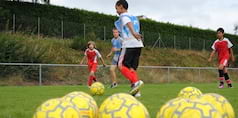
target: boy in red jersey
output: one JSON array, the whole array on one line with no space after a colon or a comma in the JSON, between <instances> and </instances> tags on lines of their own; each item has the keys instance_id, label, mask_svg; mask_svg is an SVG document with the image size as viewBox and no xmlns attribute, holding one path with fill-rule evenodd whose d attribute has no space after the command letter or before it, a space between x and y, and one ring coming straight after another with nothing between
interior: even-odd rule
<instances>
[{"instance_id":1,"label":"boy in red jersey","mask_svg":"<svg viewBox=\"0 0 238 118\"><path fill-rule=\"evenodd\" d=\"M90 72L88 80L88 86L91 86L93 82L97 81L95 74L95 73L97 69L98 62L98 58L100 58L101 62L102 62L103 66L107 66L106 65L101 55L97 49L95 49L96 47L95 42L91 41L89 41L87 46L89 47L85 50L84 56L85 55L81 61L80 64L83 64L83 62L85 59L86 58L87 58L87 62L89 71Z\"/></svg>"},{"instance_id":2,"label":"boy in red jersey","mask_svg":"<svg viewBox=\"0 0 238 118\"><path fill-rule=\"evenodd\" d=\"M227 72L227 68L229 59L231 58L233 62L235 60L234 58L233 51L232 49L233 45L229 40L229 39L224 37L224 30L223 28L219 28L218 30L217 28L217 37L218 39L213 43L212 47L213 51L211 52L210 57L208 60L210 63L212 59L216 52L218 53L218 58L219 64L218 68L219 74L219 79L220 81L219 88L224 88L224 81L225 79L228 86L228 88L232 88L232 83Z\"/></svg>"}]
</instances>

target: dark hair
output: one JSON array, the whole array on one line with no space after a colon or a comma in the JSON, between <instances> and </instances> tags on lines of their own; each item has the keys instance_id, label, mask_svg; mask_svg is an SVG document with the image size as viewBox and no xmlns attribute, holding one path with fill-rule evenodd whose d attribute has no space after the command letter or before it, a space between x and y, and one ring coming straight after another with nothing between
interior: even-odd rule
<instances>
[{"instance_id":1,"label":"dark hair","mask_svg":"<svg viewBox=\"0 0 238 118\"><path fill-rule=\"evenodd\" d=\"M218 27L217 32L221 32L224 33L224 29L223 28L219 28Z\"/></svg>"},{"instance_id":2,"label":"dark hair","mask_svg":"<svg viewBox=\"0 0 238 118\"><path fill-rule=\"evenodd\" d=\"M118 30L118 29L114 27L112 30Z\"/></svg>"},{"instance_id":3,"label":"dark hair","mask_svg":"<svg viewBox=\"0 0 238 118\"><path fill-rule=\"evenodd\" d=\"M128 8L128 2L125 0L119 0L116 2L116 6L118 6L122 5L124 9L125 7L126 11Z\"/></svg>"}]
</instances>

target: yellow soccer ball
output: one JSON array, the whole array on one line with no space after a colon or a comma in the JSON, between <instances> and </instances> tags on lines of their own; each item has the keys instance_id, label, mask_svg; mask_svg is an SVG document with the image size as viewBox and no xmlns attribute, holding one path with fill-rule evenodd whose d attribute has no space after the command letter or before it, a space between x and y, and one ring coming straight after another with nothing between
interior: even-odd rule
<instances>
[{"instance_id":1,"label":"yellow soccer ball","mask_svg":"<svg viewBox=\"0 0 238 118\"><path fill-rule=\"evenodd\" d=\"M177 98L168 102L164 105L161 108L158 114L157 113L157 118L222 118L221 115L215 107L211 104L205 101L199 100L195 100L179 98Z\"/></svg>"},{"instance_id":2,"label":"yellow soccer ball","mask_svg":"<svg viewBox=\"0 0 238 118\"><path fill-rule=\"evenodd\" d=\"M204 100L214 105L219 112L221 113L222 117L223 118L235 118L235 114L232 106L226 98L218 94L213 93L210 93L202 95L200 99Z\"/></svg>"},{"instance_id":3,"label":"yellow soccer ball","mask_svg":"<svg viewBox=\"0 0 238 118\"><path fill-rule=\"evenodd\" d=\"M117 93L119 94L115 94L109 97L104 101L100 107L99 112L99 118L149 118L149 114L147 110L144 105L137 100L135 98L128 94L122 93Z\"/></svg>"},{"instance_id":4,"label":"yellow soccer ball","mask_svg":"<svg viewBox=\"0 0 238 118\"><path fill-rule=\"evenodd\" d=\"M78 109L73 105L70 102L64 101L61 99L51 99L45 102L39 107L37 109L33 117L34 118L81 118L81 116Z\"/></svg>"},{"instance_id":5,"label":"yellow soccer ball","mask_svg":"<svg viewBox=\"0 0 238 118\"><path fill-rule=\"evenodd\" d=\"M173 113L179 105L180 104L187 101L185 100L187 99L180 98L177 98L173 99L169 101L161 107L159 113L158 111L157 116L156 118L172 118Z\"/></svg>"},{"instance_id":6,"label":"yellow soccer ball","mask_svg":"<svg viewBox=\"0 0 238 118\"><path fill-rule=\"evenodd\" d=\"M79 109L80 114L82 117L93 118L97 118L98 112L98 107L96 102L91 96L86 93L82 92L72 92L68 94L62 98L64 100L71 103Z\"/></svg>"},{"instance_id":7,"label":"yellow soccer ball","mask_svg":"<svg viewBox=\"0 0 238 118\"><path fill-rule=\"evenodd\" d=\"M190 99L195 99L199 98L202 94L202 92L198 89L194 87L187 87L185 88L184 88L179 92L178 97Z\"/></svg>"},{"instance_id":8,"label":"yellow soccer ball","mask_svg":"<svg viewBox=\"0 0 238 118\"><path fill-rule=\"evenodd\" d=\"M94 95L103 95L104 94L104 90L105 88L103 84L99 82L96 82L92 84L90 88L90 90L93 96Z\"/></svg>"}]
</instances>

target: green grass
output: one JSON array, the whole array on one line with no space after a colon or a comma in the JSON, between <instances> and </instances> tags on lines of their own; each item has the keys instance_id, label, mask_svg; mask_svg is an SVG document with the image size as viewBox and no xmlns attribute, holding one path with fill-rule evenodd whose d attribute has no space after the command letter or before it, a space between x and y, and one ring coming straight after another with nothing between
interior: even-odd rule
<instances>
[{"instance_id":1,"label":"green grass","mask_svg":"<svg viewBox=\"0 0 238 118\"><path fill-rule=\"evenodd\" d=\"M13 87L7 86L5 87L0 87L0 118L31 118L35 110L40 104L48 99L53 98L61 97L72 91L83 91L89 93L88 87L84 86L41 86L19 87ZM230 89L226 88L222 89L218 89L216 84L148 84L143 87L142 92L143 96L139 99L147 108L150 113L151 118L155 118L156 114L161 106L167 101L171 99L176 97L179 91L183 88L189 86L193 86L198 88L204 93L216 93L220 94L224 96L229 100L233 107L236 113L238 113L238 93L237 95L238 88L238 84L234 84L235 87ZM104 96L93 96L97 102L98 106L99 106L105 98L115 93L124 92L128 92L130 86L126 85L121 85L117 88L113 89L106 89Z\"/></svg>"}]
</instances>

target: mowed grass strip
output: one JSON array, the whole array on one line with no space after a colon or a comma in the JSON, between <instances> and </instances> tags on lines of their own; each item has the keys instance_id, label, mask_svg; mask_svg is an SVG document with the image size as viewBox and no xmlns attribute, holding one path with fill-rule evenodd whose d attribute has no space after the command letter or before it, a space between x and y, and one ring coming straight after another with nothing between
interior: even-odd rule
<instances>
[{"instance_id":1,"label":"mowed grass strip","mask_svg":"<svg viewBox=\"0 0 238 118\"><path fill-rule=\"evenodd\" d=\"M74 91L83 91L87 93L91 93L90 92L87 86L36 86L18 87L7 86L3 87L0 87L0 118L31 118L33 115L37 107L43 102L49 99L62 97L67 94ZM169 84L147 84L141 89L142 93L142 97L137 99L145 105L150 113L151 118L155 118L155 117L161 106L169 100L175 98L180 90L185 87L190 86L196 87L204 93L216 93L220 94L224 96L229 100L233 107L236 113L238 113L238 93L237 95L238 88L238 84L234 84L234 88L230 88L218 89L216 83L208 84L180 84L173 83ZM130 89L129 85L120 85L116 88L111 89L107 87L110 85L106 85L106 90L104 96L94 96L94 98L97 102L98 106L109 96L115 93L127 93Z\"/></svg>"}]
</instances>

